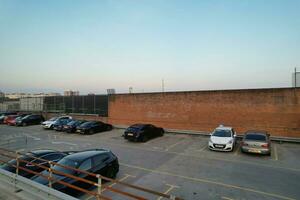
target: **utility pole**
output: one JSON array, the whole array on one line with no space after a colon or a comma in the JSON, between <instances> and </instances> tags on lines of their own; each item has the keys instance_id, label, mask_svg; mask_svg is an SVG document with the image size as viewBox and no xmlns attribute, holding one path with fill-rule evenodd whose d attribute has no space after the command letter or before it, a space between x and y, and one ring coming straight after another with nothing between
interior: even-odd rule
<instances>
[{"instance_id":1,"label":"utility pole","mask_svg":"<svg viewBox=\"0 0 300 200\"><path fill-rule=\"evenodd\" d=\"M294 80L295 78L294 82L295 86L294 85L295 89L297 86L297 68L295 67L294 71L295 69L294 77L295 75Z\"/></svg>"},{"instance_id":2,"label":"utility pole","mask_svg":"<svg viewBox=\"0 0 300 200\"><path fill-rule=\"evenodd\" d=\"M164 94L165 88L163 87L165 87L164 83L164 79L162 79L162 91Z\"/></svg>"}]
</instances>

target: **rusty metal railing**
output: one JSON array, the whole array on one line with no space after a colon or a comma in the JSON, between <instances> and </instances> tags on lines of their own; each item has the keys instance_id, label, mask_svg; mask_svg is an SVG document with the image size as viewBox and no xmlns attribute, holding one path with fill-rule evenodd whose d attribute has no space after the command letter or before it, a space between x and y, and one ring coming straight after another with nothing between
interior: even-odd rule
<instances>
[{"instance_id":1,"label":"rusty metal railing","mask_svg":"<svg viewBox=\"0 0 300 200\"><path fill-rule=\"evenodd\" d=\"M176 197L172 195L161 193L153 190L138 186L127 183L117 180L106 177L99 174L96 174L78 169L71 167L62 165L55 162L43 159L30 155L26 155L34 159L39 160L44 162L48 162L50 167L48 167L32 162L21 159L20 160L20 156L25 154L18 152L13 151L2 148L0 148L0 155L10 159L16 159L16 165L11 164L4 160L0 159L0 163L5 163L12 166L16 168L16 174L19 175L19 169L35 175L40 176L48 180L48 186L53 188L53 183L58 183L73 189L84 193L94 197L97 199L106 200L111 200L111 198L107 197L102 194L102 189L110 190L112 192L129 197L133 199L140 200L147 200L147 198L137 195L116 189L112 187L108 186L102 184L102 180L110 181L110 182L121 185L158 196L158 197L162 197L167 199L176 200L183 200L182 198ZM97 192L94 192L63 181L55 178L53 174L61 175L75 180L89 184L91 186L97 187ZM92 181L79 177L59 171L52 169L55 165L59 166L63 168L86 174L87 175L96 178L97 182ZM48 171L49 175L47 176L43 174L31 170L20 166L21 161L22 162L33 165Z\"/></svg>"}]
</instances>

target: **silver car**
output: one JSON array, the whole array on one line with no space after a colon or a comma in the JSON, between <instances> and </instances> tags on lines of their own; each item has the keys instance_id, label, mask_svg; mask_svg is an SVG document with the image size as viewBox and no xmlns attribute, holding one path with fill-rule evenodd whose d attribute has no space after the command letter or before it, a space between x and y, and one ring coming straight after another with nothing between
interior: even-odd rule
<instances>
[{"instance_id":1,"label":"silver car","mask_svg":"<svg viewBox=\"0 0 300 200\"><path fill-rule=\"evenodd\" d=\"M267 132L263 131L247 131L244 135L241 145L241 151L247 153L253 153L269 155L271 154L271 147L270 136Z\"/></svg>"}]
</instances>

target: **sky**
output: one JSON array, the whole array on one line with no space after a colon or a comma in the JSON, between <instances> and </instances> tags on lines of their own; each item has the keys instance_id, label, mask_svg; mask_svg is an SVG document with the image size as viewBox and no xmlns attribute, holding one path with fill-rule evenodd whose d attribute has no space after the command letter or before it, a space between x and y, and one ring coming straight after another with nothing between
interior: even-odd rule
<instances>
[{"instance_id":1,"label":"sky","mask_svg":"<svg viewBox=\"0 0 300 200\"><path fill-rule=\"evenodd\" d=\"M42 0L0 0L0 90L6 92L62 92L66 90L78 90L82 93L106 93L107 88L115 88L117 93L128 92L128 88L132 87L134 92L160 92L164 81L164 91L176 91L257 88L290 87L294 68L298 66L300 72L300 0L294 0L176 0Z\"/></svg>"}]
</instances>

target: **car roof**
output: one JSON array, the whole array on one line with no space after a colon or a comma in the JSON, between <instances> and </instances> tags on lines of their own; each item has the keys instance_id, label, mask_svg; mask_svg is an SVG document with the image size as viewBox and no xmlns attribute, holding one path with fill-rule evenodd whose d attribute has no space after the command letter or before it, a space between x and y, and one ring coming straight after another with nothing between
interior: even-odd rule
<instances>
[{"instance_id":1,"label":"car roof","mask_svg":"<svg viewBox=\"0 0 300 200\"><path fill-rule=\"evenodd\" d=\"M151 124L143 124L139 123L141 124L134 124L129 127L143 127Z\"/></svg>"},{"instance_id":2,"label":"car roof","mask_svg":"<svg viewBox=\"0 0 300 200\"><path fill-rule=\"evenodd\" d=\"M231 132L232 128L233 127L231 127L220 126L215 129L217 130L230 130Z\"/></svg>"},{"instance_id":3,"label":"car roof","mask_svg":"<svg viewBox=\"0 0 300 200\"><path fill-rule=\"evenodd\" d=\"M267 131L252 130L250 130L246 132L245 135L251 135L249 134L254 135L267 135Z\"/></svg>"},{"instance_id":4,"label":"car roof","mask_svg":"<svg viewBox=\"0 0 300 200\"><path fill-rule=\"evenodd\" d=\"M92 157L96 155L102 154L110 152L109 150L103 149L97 149L93 150L88 150L76 153L74 153L65 157L67 159L80 162L88 158Z\"/></svg>"},{"instance_id":5,"label":"car roof","mask_svg":"<svg viewBox=\"0 0 300 200\"><path fill-rule=\"evenodd\" d=\"M56 153L59 151L48 149L38 149L40 150L35 150L28 152L34 154L36 156L40 156L51 153Z\"/></svg>"}]
</instances>

